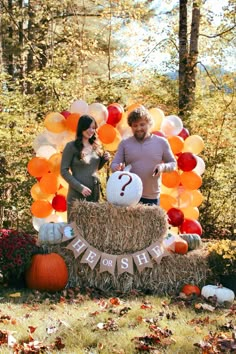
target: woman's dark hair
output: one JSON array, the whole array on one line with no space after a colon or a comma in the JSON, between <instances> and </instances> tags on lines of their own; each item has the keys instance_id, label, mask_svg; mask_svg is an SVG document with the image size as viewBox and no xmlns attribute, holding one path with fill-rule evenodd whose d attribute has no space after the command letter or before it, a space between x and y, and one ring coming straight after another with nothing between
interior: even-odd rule
<instances>
[{"instance_id":1,"label":"woman's dark hair","mask_svg":"<svg viewBox=\"0 0 236 354\"><path fill-rule=\"evenodd\" d=\"M97 129L97 124L95 120L92 116L88 115L82 115L79 119L78 126L77 124L76 136L75 145L79 153L79 158L82 158L81 154L83 147L82 139L83 137L83 131L87 130L93 122L95 125L95 129ZM89 139L89 143L92 145L93 145L97 138L96 133L94 133L94 135Z\"/></svg>"}]
</instances>

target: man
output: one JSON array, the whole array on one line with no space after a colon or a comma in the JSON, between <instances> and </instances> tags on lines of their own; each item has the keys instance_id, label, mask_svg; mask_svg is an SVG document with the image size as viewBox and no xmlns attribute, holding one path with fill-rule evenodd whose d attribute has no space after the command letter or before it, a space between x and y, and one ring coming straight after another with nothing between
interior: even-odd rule
<instances>
[{"instance_id":1,"label":"man","mask_svg":"<svg viewBox=\"0 0 236 354\"><path fill-rule=\"evenodd\" d=\"M169 144L166 139L150 133L150 131L153 121L148 111L143 106L136 109L129 114L127 119L128 123L132 130L133 136L126 139L122 140L111 164L111 168L112 172L123 170L125 166L130 164L132 166L130 172L137 174L141 178L143 185L143 193L140 202L144 204L155 205L159 205L160 199L160 176L161 172L166 172L173 171L176 167L176 161Z\"/></svg>"}]
</instances>

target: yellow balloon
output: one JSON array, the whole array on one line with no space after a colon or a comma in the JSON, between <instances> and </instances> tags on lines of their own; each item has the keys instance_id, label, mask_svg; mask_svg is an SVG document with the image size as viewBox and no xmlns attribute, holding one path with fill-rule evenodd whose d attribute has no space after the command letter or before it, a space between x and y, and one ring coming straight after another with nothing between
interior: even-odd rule
<instances>
[{"instance_id":1,"label":"yellow balloon","mask_svg":"<svg viewBox=\"0 0 236 354\"><path fill-rule=\"evenodd\" d=\"M51 172L58 174L60 173L60 167L61 163L62 155L61 153L57 153L53 154L49 159L50 171Z\"/></svg>"},{"instance_id":2,"label":"yellow balloon","mask_svg":"<svg viewBox=\"0 0 236 354\"><path fill-rule=\"evenodd\" d=\"M152 127L152 131L159 131L161 126L161 124L163 120L165 117L164 113L161 109L157 108L152 108L148 110L153 119L154 123Z\"/></svg>"},{"instance_id":3,"label":"yellow balloon","mask_svg":"<svg viewBox=\"0 0 236 354\"><path fill-rule=\"evenodd\" d=\"M67 212L58 212L55 214L61 218L63 222L67 223Z\"/></svg>"},{"instance_id":4,"label":"yellow balloon","mask_svg":"<svg viewBox=\"0 0 236 354\"><path fill-rule=\"evenodd\" d=\"M52 112L48 114L47 114L44 121L44 124L48 131L55 133L60 133L64 131L66 127L65 126L66 119L65 118L62 114L56 112Z\"/></svg>"},{"instance_id":5,"label":"yellow balloon","mask_svg":"<svg viewBox=\"0 0 236 354\"><path fill-rule=\"evenodd\" d=\"M31 189L30 192L33 200L47 200L53 195L51 194L45 193L41 190L39 182L38 182L34 184Z\"/></svg>"},{"instance_id":6,"label":"yellow balloon","mask_svg":"<svg viewBox=\"0 0 236 354\"><path fill-rule=\"evenodd\" d=\"M177 189L175 188L169 188L162 184L161 185L161 193L164 194L170 195Z\"/></svg>"},{"instance_id":7,"label":"yellow balloon","mask_svg":"<svg viewBox=\"0 0 236 354\"><path fill-rule=\"evenodd\" d=\"M198 154L204 149L204 142L202 138L200 136L196 135L192 135L188 137L187 137L185 141L184 142L184 146L182 152L190 152L197 155Z\"/></svg>"},{"instance_id":8,"label":"yellow balloon","mask_svg":"<svg viewBox=\"0 0 236 354\"><path fill-rule=\"evenodd\" d=\"M127 107L127 112L128 114L137 108L143 107L143 105L139 103L135 103L130 105Z\"/></svg>"},{"instance_id":9,"label":"yellow balloon","mask_svg":"<svg viewBox=\"0 0 236 354\"><path fill-rule=\"evenodd\" d=\"M61 188L57 191L57 195L61 195L66 197L68 193L68 188L63 187Z\"/></svg>"},{"instance_id":10,"label":"yellow balloon","mask_svg":"<svg viewBox=\"0 0 236 354\"><path fill-rule=\"evenodd\" d=\"M186 219L190 219L197 220L199 217L199 211L197 207L193 207L192 206L185 208L181 208L181 210L184 214L184 218Z\"/></svg>"},{"instance_id":11,"label":"yellow balloon","mask_svg":"<svg viewBox=\"0 0 236 354\"><path fill-rule=\"evenodd\" d=\"M58 178L59 184L63 187L67 188L68 190L69 185L68 184L63 177L59 174Z\"/></svg>"}]
</instances>

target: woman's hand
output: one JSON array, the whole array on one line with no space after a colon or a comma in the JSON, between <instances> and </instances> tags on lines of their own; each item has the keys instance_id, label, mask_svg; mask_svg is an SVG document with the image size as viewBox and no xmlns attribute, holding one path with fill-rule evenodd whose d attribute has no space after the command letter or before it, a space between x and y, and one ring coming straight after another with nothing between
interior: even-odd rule
<instances>
[{"instance_id":1,"label":"woman's hand","mask_svg":"<svg viewBox=\"0 0 236 354\"><path fill-rule=\"evenodd\" d=\"M107 162L110 158L110 153L106 151L105 151L103 155L103 157Z\"/></svg>"},{"instance_id":2,"label":"woman's hand","mask_svg":"<svg viewBox=\"0 0 236 354\"><path fill-rule=\"evenodd\" d=\"M113 168L113 172L119 171L123 171L125 167L125 164L123 163L121 163L119 164Z\"/></svg>"},{"instance_id":3,"label":"woman's hand","mask_svg":"<svg viewBox=\"0 0 236 354\"><path fill-rule=\"evenodd\" d=\"M91 195L92 191L87 187L83 187L82 192L81 190L81 194L85 197L87 197Z\"/></svg>"}]
</instances>

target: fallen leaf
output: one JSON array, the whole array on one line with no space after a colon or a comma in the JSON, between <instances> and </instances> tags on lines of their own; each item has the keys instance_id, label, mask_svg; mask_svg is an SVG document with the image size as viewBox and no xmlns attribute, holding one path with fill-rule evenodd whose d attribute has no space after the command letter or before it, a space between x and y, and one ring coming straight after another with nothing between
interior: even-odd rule
<instances>
[{"instance_id":1,"label":"fallen leaf","mask_svg":"<svg viewBox=\"0 0 236 354\"><path fill-rule=\"evenodd\" d=\"M14 298L21 297L21 293L20 292L16 292L16 293L9 294L9 298L10 297Z\"/></svg>"}]
</instances>

